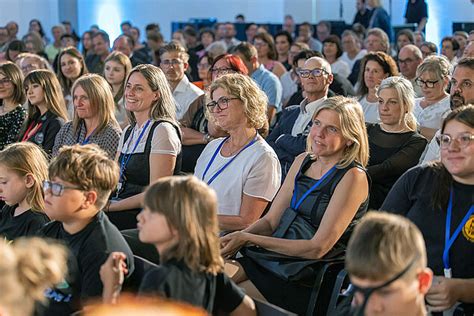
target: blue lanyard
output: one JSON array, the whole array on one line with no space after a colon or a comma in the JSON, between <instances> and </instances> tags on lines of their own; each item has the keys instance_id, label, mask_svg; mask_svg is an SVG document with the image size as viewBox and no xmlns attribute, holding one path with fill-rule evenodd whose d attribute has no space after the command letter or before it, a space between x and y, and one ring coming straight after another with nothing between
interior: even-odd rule
<instances>
[{"instance_id":1,"label":"blue lanyard","mask_svg":"<svg viewBox=\"0 0 474 316\"><path fill-rule=\"evenodd\" d=\"M453 188L451 187L449 200L448 204L446 220L445 241L445 245L443 253L443 261L445 270L450 270L449 257L449 251L462 229L462 228L466 223L474 212L474 205L472 205L464 217L459 225L454 232L452 236L450 236L450 230L452 213L453 195Z\"/></svg>"},{"instance_id":2,"label":"blue lanyard","mask_svg":"<svg viewBox=\"0 0 474 316\"><path fill-rule=\"evenodd\" d=\"M302 202L306 199L308 195L321 185L322 182L330 175L336 170L336 166L334 166L329 170L309 189L305 192L301 198L297 201L297 196L298 190L297 181L301 172L301 170L295 178L294 185L294 189L292 198L290 206L295 211L298 209Z\"/></svg>"},{"instance_id":3,"label":"blue lanyard","mask_svg":"<svg viewBox=\"0 0 474 316\"><path fill-rule=\"evenodd\" d=\"M221 172L225 169L236 159L238 155L246 149L251 146L257 141L258 137L258 133L257 133L254 139L250 142L244 147L229 161L216 172L207 182L209 186ZM204 172L202 178L203 181L210 167L214 161L217 155L225 142L229 137L230 136L228 136L221 142L215 151Z\"/></svg>"},{"instance_id":4,"label":"blue lanyard","mask_svg":"<svg viewBox=\"0 0 474 316\"><path fill-rule=\"evenodd\" d=\"M79 142L80 137L81 133L80 130L77 137L76 143L80 143L80 145L85 145L89 143L91 137L93 136L96 129L94 129L91 134L87 137L81 142ZM81 124L81 129L83 125L85 127L85 131L87 135L87 127L86 129L85 124L83 124L82 126Z\"/></svg>"},{"instance_id":5,"label":"blue lanyard","mask_svg":"<svg viewBox=\"0 0 474 316\"><path fill-rule=\"evenodd\" d=\"M127 165L133 153L134 153L144 134L144 133L151 121L150 118L145 124L138 137L132 150L132 151L127 154L123 154L122 157L120 164L120 169L119 182L122 182L122 178ZM135 129L133 129L130 138L130 140L127 146L127 152L133 139L133 137Z\"/></svg>"}]
</instances>

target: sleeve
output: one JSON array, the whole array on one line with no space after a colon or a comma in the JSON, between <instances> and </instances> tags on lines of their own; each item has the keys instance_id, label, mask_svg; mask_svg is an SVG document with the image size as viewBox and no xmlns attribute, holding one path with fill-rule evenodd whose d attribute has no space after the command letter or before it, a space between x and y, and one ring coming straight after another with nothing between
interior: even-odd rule
<instances>
[{"instance_id":1,"label":"sleeve","mask_svg":"<svg viewBox=\"0 0 474 316\"><path fill-rule=\"evenodd\" d=\"M251 168L243 187L243 193L247 195L264 199L270 202L274 198L281 184L281 166L275 154L270 152L266 152L259 157Z\"/></svg>"},{"instance_id":2,"label":"sleeve","mask_svg":"<svg viewBox=\"0 0 474 316\"><path fill-rule=\"evenodd\" d=\"M81 290L80 297L82 301L89 298L96 298L101 297L102 293L103 287L102 283L100 279L100 269L101 265L105 262L109 254L105 252L95 251L97 252L82 254L80 261L80 266Z\"/></svg>"},{"instance_id":3,"label":"sleeve","mask_svg":"<svg viewBox=\"0 0 474 316\"><path fill-rule=\"evenodd\" d=\"M279 80L276 76L270 78L272 79L268 79L263 85L262 89L266 94L268 98L268 105L277 109L281 109L282 92L282 88L281 84Z\"/></svg>"},{"instance_id":4,"label":"sleeve","mask_svg":"<svg viewBox=\"0 0 474 316\"><path fill-rule=\"evenodd\" d=\"M99 146L100 147L106 152L108 157L113 160L115 159L120 138L121 138L121 132L120 128L108 125L106 128L107 129L97 142Z\"/></svg>"},{"instance_id":5,"label":"sleeve","mask_svg":"<svg viewBox=\"0 0 474 316\"><path fill-rule=\"evenodd\" d=\"M54 157L58 155L59 149L63 146L65 134L67 133L68 125L69 127L70 123L64 124L57 134L55 138L54 145L52 149L52 157Z\"/></svg>"},{"instance_id":6,"label":"sleeve","mask_svg":"<svg viewBox=\"0 0 474 316\"><path fill-rule=\"evenodd\" d=\"M223 273L219 273L216 277L216 293L215 297L214 302L213 314L217 314L221 312L229 313L236 309L242 302L245 296L245 294L241 288L240 288L230 279Z\"/></svg>"},{"instance_id":7,"label":"sleeve","mask_svg":"<svg viewBox=\"0 0 474 316\"><path fill-rule=\"evenodd\" d=\"M383 181L383 179L389 176L394 176L403 174L407 170L417 164L425 148L427 143L426 139L415 134L398 152L382 162L382 163L376 165L368 166L367 171L373 181Z\"/></svg>"},{"instance_id":8,"label":"sleeve","mask_svg":"<svg viewBox=\"0 0 474 316\"><path fill-rule=\"evenodd\" d=\"M61 120L59 119L54 119L49 125L47 131L45 134L45 138L42 144L42 147L45 152L50 156L52 152L54 144L55 144L55 138L58 133L61 129L62 125L63 125Z\"/></svg>"},{"instance_id":9,"label":"sleeve","mask_svg":"<svg viewBox=\"0 0 474 316\"><path fill-rule=\"evenodd\" d=\"M151 154L166 154L176 156L181 152L181 142L174 126L167 122L163 122L156 127L153 133L151 148Z\"/></svg>"},{"instance_id":10,"label":"sleeve","mask_svg":"<svg viewBox=\"0 0 474 316\"><path fill-rule=\"evenodd\" d=\"M416 167L411 169L405 173L397 180L392 188L389 192L385 200L379 210L406 216L410 209L413 203L413 199L411 198L412 190L415 186L416 179L420 171L420 167Z\"/></svg>"},{"instance_id":11,"label":"sleeve","mask_svg":"<svg viewBox=\"0 0 474 316\"><path fill-rule=\"evenodd\" d=\"M279 147L283 149L288 153L296 157L298 155L304 152L306 147L307 135L308 137L308 135L304 133L302 134L298 134L297 136L293 136L290 134L285 134L281 135L275 143L275 147Z\"/></svg>"}]
</instances>

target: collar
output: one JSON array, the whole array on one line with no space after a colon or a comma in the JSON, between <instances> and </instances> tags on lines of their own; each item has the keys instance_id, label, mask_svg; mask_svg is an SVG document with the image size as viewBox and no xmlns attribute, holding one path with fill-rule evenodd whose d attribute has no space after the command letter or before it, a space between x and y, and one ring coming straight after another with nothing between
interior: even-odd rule
<instances>
[{"instance_id":1,"label":"collar","mask_svg":"<svg viewBox=\"0 0 474 316\"><path fill-rule=\"evenodd\" d=\"M190 83L186 75L184 75L180 82L178 84L173 92L173 94L178 93L183 93L187 92L188 88L188 87Z\"/></svg>"},{"instance_id":2,"label":"collar","mask_svg":"<svg viewBox=\"0 0 474 316\"><path fill-rule=\"evenodd\" d=\"M307 113L313 115L315 111L327 98L327 96L324 96L324 97L314 101L308 103L308 99L306 97L300 104L300 108L302 113L305 114Z\"/></svg>"}]
</instances>

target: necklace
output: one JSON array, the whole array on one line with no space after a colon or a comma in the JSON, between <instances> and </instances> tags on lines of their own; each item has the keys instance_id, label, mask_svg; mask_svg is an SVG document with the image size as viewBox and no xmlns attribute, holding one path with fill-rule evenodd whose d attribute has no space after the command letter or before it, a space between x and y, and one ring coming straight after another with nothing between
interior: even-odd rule
<instances>
[{"instance_id":1,"label":"necklace","mask_svg":"<svg viewBox=\"0 0 474 316\"><path fill-rule=\"evenodd\" d=\"M380 123L379 125L381 130L388 133L403 133L409 131L409 129L405 126L398 130L391 130L387 129L383 126L384 124L385 123Z\"/></svg>"}]
</instances>

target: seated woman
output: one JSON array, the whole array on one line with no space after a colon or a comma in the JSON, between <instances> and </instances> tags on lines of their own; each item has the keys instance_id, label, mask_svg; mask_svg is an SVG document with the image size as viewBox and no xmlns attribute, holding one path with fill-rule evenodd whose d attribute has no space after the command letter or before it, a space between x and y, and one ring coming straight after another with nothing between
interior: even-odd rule
<instances>
[{"instance_id":1,"label":"seated woman","mask_svg":"<svg viewBox=\"0 0 474 316\"><path fill-rule=\"evenodd\" d=\"M83 75L88 73L84 58L77 48L73 47L67 47L60 52L58 56L58 60L59 64L57 72L57 76L61 85L63 93L66 103L68 114L71 119L74 117L74 108L72 96L71 89L74 83L77 79Z\"/></svg>"},{"instance_id":2,"label":"seated woman","mask_svg":"<svg viewBox=\"0 0 474 316\"><path fill-rule=\"evenodd\" d=\"M370 154L367 171L371 179L369 209L378 209L395 182L406 170L416 165L427 143L426 139L417 132L416 120L413 114L414 96L414 91L410 82L402 77L390 77L383 80L377 90L379 115L381 122L377 124L367 124L367 131L369 140Z\"/></svg>"},{"instance_id":3,"label":"seated woman","mask_svg":"<svg viewBox=\"0 0 474 316\"><path fill-rule=\"evenodd\" d=\"M199 57L197 65L199 81L193 81L192 83L201 89L205 91L206 91L210 84L210 69L213 62L213 59L209 56L207 52L204 52L202 56L200 57Z\"/></svg>"},{"instance_id":4,"label":"seated woman","mask_svg":"<svg viewBox=\"0 0 474 316\"><path fill-rule=\"evenodd\" d=\"M357 91L358 99L363 109L365 120L368 123L378 123L380 120L378 113L378 99L376 93L376 89L382 80L389 77L398 75L398 67L392 57L382 52L371 52L363 57L360 64L359 78L356 86L358 86Z\"/></svg>"},{"instance_id":5,"label":"seated woman","mask_svg":"<svg viewBox=\"0 0 474 316\"><path fill-rule=\"evenodd\" d=\"M75 109L73 120L65 124L60 130L55 139L53 150L53 157L57 155L61 147L65 145L70 145L79 144L83 145L91 143L96 144L107 153L108 157L112 159L115 157L121 133L121 130L115 118L113 96L109 85L103 77L95 74L88 74L77 79L72 88L73 101Z\"/></svg>"},{"instance_id":6,"label":"seated woman","mask_svg":"<svg viewBox=\"0 0 474 316\"><path fill-rule=\"evenodd\" d=\"M242 74L229 74L216 79L210 87L210 95L213 101L207 105L211 120L219 127L228 133L228 137L216 139L210 142L203 151L197 162L194 174L216 191L219 205L218 212L219 225L222 231L232 231L244 229L260 218L268 203L273 200L280 186L281 168L277 156L274 151L257 131L266 125L266 110L267 100L266 96L252 79Z\"/></svg>"},{"instance_id":7,"label":"seated woman","mask_svg":"<svg viewBox=\"0 0 474 316\"><path fill-rule=\"evenodd\" d=\"M39 69L44 69L51 70L53 69L49 63L49 61L42 57L35 54L25 52L18 55L15 61L15 62L19 67L22 71L24 76L26 77L31 71Z\"/></svg>"},{"instance_id":8,"label":"seated woman","mask_svg":"<svg viewBox=\"0 0 474 316\"><path fill-rule=\"evenodd\" d=\"M161 265L147 273L141 281L140 288L140 295L154 295L179 301L203 308L209 313L215 315L256 315L254 303L245 293L230 280L224 272L224 263L219 251L217 212L217 199L215 193L206 184L191 176L162 178L148 188L145 194L143 211L137 216L140 240L155 246L162 258ZM120 289L127 270L124 253L113 252L103 266L100 273L103 287L103 298L105 303L116 303L120 294Z\"/></svg>"},{"instance_id":9,"label":"seated woman","mask_svg":"<svg viewBox=\"0 0 474 316\"><path fill-rule=\"evenodd\" d=\"M435 275L433 284L425 297L431 311L444 311L451 310L457 302L466 303L464 315L471 315L474 310L474 221L472 216L474 212L474 107L470 105L455 109L446 117L442 124L440 137L441 161L436 161L413 168L404 174L395 184L380 209L405 216L413 222L422 232L426 245L427 251L428 267L432 269Z\"/></svg>"},{"instance_id":10,"label":"seated woman","mask_svg":"<svg viewBox=\"0 0 474 316\"><path fill-rule=\"evenodd\" d=\"M132 67L129 57L122 53L117 51L114 51L105 59L104 64L104 77L111 86L114 98L115 108L115 115L119 123L122 128L126 127L129 124L124 106L124 102L123 98L124 94L124 86L125 80L130 72Z\"/></svg>"},{"instance_id":11,"label":"seated woman","mask_svg":"<svg viewBox=\"0 0 474 316\"><path fill-rule=\"evenodd\" d=\"M178 174L181 168L181 134L175 118L175 104L168 84L163 72L157 67L150 64L145 64L134 67L126 79L125 92L125 108L129 112L132 124L124 129L116 154L116 158L120 168L120 177L117 189L112 195L112 199L106 210L111 221L121 230L128 229L136 227L136 216L140 211L143 200L143 191L145 187L162 177Z\"/></svg>"},{"instance_id":12,"label":"seated woman","mask_svg":"<svg viewBox=\"0 0 474 316\"><path fill-rule=\"evenodd\" d=\"M204 96L192 103L186 113L180 121L181 129L183 136L183 171L193 173L197 160L206 145L213 139L227 135L223 130L216 126L212 120L208 120L205 114L205 106L210 100ZM248 75L248 70L240 57L229 54L224 54L217 57L212 63L208 72L208 77L211 83L215 80L223 75L231 73L238 73Z\"/></svg>"},{"instance_id":13,"label":"seated woman","mask_svg":"<svg viewBox=\"0 0 474 316\"><path fill-rule=\"evenodd\" d=\"M288 31L282 30L275 35L275 47L278 57L277 55L277 60L282 63L282 64L285 68L287 71L291 71L292 67L292 65L289 59L290 49L293 43L293 39L291 35Z\"/></svg>"},{"instance_id":14,"label":"seated woman","mask_svg":"<svg viewBox=\"0 0 474 316\"><path fill-rule=\"evenodd\" d=\"M22 105L26 99L23 87L23 74L17 65L11 62L7 62L0 65L0 146L0 150L3 150L7 145L16 141L18 137L26 116L26 112Z\"/></svg>"},{"instance_id":15,"label":"seated woman","mask_svg":"<svg viewBox=\"0 0 474 316\"><path fill-rule=\"evenodd\" d=\"M352 99L337 96L328 99L318 108L313 117L313 123L308 140L308 151L298 156L292 166L268 213L245 230L235 232L221 238L222 253L225 258L231 258L240 249L243 257L228 263L227 267L233 280L253 297L262 297L286 309L300 314L305 312L310 294L312 288L301 286L309 275L316 263L343 258L349 237L356 223L367 210L369 189L368 177L364 168L368 161L369 151L366 130L360 105Z\"/></svg>"},{"instance_id":16,"label":"seated woman","mask_svg":"<svg viewBox=\"0 0 474 316\"><path fill-rule=\"evenodd\" d=\"M326 60L330 63L332 72L333 74L337 74L345 78L349 77L351 70L346 62L340 58L343 53L341 42L337 35L329 35L323 42L323 54Z\"/></svg>"},{"instance_id":17,"label":"seated woman","mask_svg":"<svg viewBox=\"0 0 474 316\"><path fill-rule=\"evenodd\" d=\"M278 58L276 50L274 41L272 36L266 32L262 32L255 35L254 40L254 45L257 50L258 54L258 59L261 64L263 64L266 69L272 72L279 78L287 71L284 65L276 59Z\"/></svg>"},{"instance_id":18,"label":"seated woman","mask_svg":"<svg viewBox=\"0 0 474 316\"><path fill-rule=\"evenodd\" d=\"M421 134L430 141L441 126L443 118L450 110L450 97L446 90L450 80L450 75L452 71L452 66L446 58L441 56L428 56L418 67L416 73L416 84L421 87L423 97L415 100L415 104L414 113L419 125Z\"/></svg>"},{"instance_id":19,"label":"seated woman","mask_svg":"<svg viewBox=\"0 0 474 316\"><path fill-rule=\"evenodd\" d=\"M63 125L68 121L66 109L60 85L56 76L52 71L46 70L34 70L25 77L24 84L28 100L28 118L20 136L20 141L30 141L41 147L48 155L51 155L56 136Z\"/></svg>"}]
</instances>

